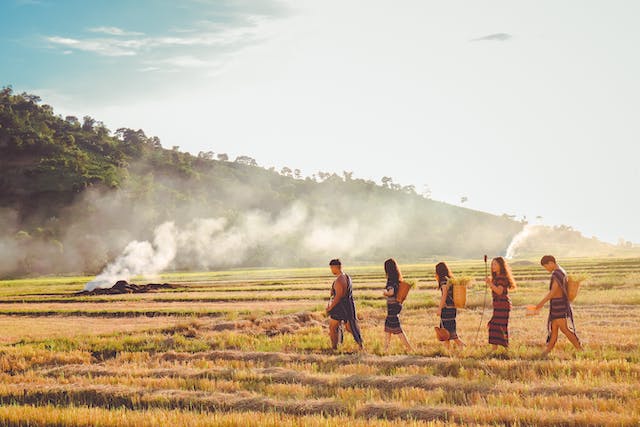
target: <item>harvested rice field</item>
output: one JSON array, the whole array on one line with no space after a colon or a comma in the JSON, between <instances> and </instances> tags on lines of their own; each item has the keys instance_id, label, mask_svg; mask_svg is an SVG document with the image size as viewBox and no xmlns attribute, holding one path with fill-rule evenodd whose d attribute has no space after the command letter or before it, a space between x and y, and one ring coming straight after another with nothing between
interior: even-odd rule
<instances>
[{"instance_id":1,"label":"harvested rice field","mask_svg":"<svg viewBox=\"0 0 640 427\"><path fill-rule=\"evenodd\" d=\"M568 259L561 263L569 272L589 274L574 304L575 322L585 349L576 352L563 335L550 356L541 355L546 336L546 310L536 316L527 316L526 305L538 303L548 288L548 275L535 260L517 260L511 264L519 287L512 295L509 350L493 351L487 344L486 324L491 315L491 294L485 296L483 260L450 262L454 274L475 278L467 296L467 308L458 311L458 333L468 346L461 350L447 350L435 339L437 297L433 270L435 264L401 265L404 275L417 283L404 305L400 320L416 351L407 355L399 340L393 340L389 353L384 355L384 321L386 313L383 266L344 267L351 276L366 350L361 353L348 333L338 352L330 349L327 318L324 312L333 278L328 268L172 273L153 279L175 286L142 294L78 295L90 277L44 277L0 282L0 425L111 426L176 425L203 426L302 426L509 425L576 426L599 425L633 426L640 425L640 258L602 258L598 259Z\"/></svg>"}]
</instances>

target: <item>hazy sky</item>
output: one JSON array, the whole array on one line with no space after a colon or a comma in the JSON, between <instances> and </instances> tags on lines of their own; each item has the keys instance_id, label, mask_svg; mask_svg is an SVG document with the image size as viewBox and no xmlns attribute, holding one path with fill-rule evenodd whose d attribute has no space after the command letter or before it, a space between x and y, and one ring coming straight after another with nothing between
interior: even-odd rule
<instances>
[{"instance_id":1,"label":"hazy sky","mask_svg":"<svg viewBox=\"0 0 640 427\"><path fill-rule=\"evenodd\" d=\"M322 171L353 171L356 176L378 180L386 174L401 184L429 185L435 199L459 204L462 196L469 197L466 206L499 214L527 215L534 223L538 214L546 224L569 224L589 235L614 242L620 237L640 242L639 156L640 152L640 25L640 1L334 1L98 0L1 0L0 5L0 84L39 94L61 114L92 115L110 128L134 127L160 137L165 147L176 145L189 152L209 151L251 155L262 165L299 167L306 174Z\"/></svg>"}]
</instances>

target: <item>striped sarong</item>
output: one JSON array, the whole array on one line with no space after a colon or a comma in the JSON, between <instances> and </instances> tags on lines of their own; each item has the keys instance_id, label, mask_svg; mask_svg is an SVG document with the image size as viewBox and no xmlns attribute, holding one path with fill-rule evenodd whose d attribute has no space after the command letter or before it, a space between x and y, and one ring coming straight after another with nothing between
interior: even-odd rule
<instances>
[{"instance_id":1,"label":"striped sarong","mask_svg":"<svg viewBox=\"0 0 640 427\"><path fill-rule=\"evenodd\" d=\"M489 343L495 345L507 347L509 346L509 335L508 326L511 307L511 301L508 293L509 283L507 277L503 276L496 276L493 282L495 286L499 286L503 288L503 294L498 294L492 291L493 303L493 315L488 324L489 328Z\"/></svg>"},{"instance_id":2,"label":"striped sarong","mask_svg":"<svg viewBox=\"0 0 640 427\"><path fill-rule=\"evenodd\" d=\"M457 308L443 307L441 315L441 323L440 327L444 328L450 333L449 340L454 340L458 339L457 330L456 332L457 322L456 324Z\"/></svg>"},{"instance_id":3,"label":"striped sarong","mask_svg":"<svg viewBox=\"0 0 640 427\"><path fill-rule=\"evenodd\" d=\"M401 334L403 331L401 327L399 316L402 309L402 304L396 302L387 303L387 316L385 320L385 332L393 334Z\"/></svg>"},{"instance_id":4,"label":"striped sarong","mask_svg":"<svg viewBox=\"0 0 640 427\"><path fill-rule=\"evenodd\" d=\"M567 302L566 298L562 297L560 298L552 298L550 301L550 305L549 320L551 321L557 319L568 318L568 310L569 306Z\"/></svg>"},{"instance_id":5,"label":"striped sarong","mask_svg":"<svg viewBox=\"0 0 640 427\"><path fill-rule=\"evenodd\" d=\"M449 286L448 292L446 296L445 307L443 307L441 314L441 322L440 327L444 328L450 333L449 340L454 340L458 339L457 331L456 330L457 324L456 322L457 310L454 303L453 296L453 286ZM442 290L444 286L446 286L448 282L448 278L444 278L439 284L439 289Z\"/></svg>"}]
</instances>

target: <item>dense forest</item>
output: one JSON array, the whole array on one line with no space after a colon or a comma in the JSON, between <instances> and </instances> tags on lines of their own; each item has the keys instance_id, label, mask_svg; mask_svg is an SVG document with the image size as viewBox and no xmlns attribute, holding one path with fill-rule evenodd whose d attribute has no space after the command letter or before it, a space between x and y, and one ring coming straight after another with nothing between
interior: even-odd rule
<instances>
[{"instance_id":1,"label":"dense forest","mask_svg":"<svg viewBox=\"0 0 640 427\"><path fill-rule=\"evenodd\" d=\"M4 87L0 96L0 277L52 273L96 273L119 254L131 240L152 239L154 231L162 222L171 221L178 227L191 227L194 219L225 220L209 235L242 240L242 253L236 257L232 250L203 262L187 251L177 254L171 268L214 268L234 266L312 265L338 255L352 262L379 262L383 257L394 256L403 261L421 261L437 256L468 257L503 253L511 240L524 225L506 216L496 216L435 201L417 193L413 187L395 184L390 177L384 177L381 183L354 178L352 173L319 173L304 178L298 170L286 168L278 171L260 167L252 157L240 156L231 161L226 153L202 152L195 156L175 148L164 149L159 138L147 136L144 131L124 128L111 131L101 122L90 117L58 116L35 95L14 93L10 87ZM184 239L200 240L196 232Z\"/></svg>"}]
</instances>

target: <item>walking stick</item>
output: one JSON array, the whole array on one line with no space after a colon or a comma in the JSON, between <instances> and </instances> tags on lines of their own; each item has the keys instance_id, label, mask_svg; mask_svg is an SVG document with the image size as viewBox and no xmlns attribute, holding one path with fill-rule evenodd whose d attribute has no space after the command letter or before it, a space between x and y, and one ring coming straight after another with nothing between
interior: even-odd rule
<instances>
[{"instance_id":1,"label":"walking stick","mask_svg":"<svg viewBox=\"0 0 640 427\"><path fill-rule=\"evenodd\" d=\"M488 258L486 254L484 255L485 271L485 290L483 300L483 309L482 309L480 322L478 327L475 339L475 343L477 344L479 332L481 328L483 320L486 304L487 291L486 280L488 277Z\"/></svg>"}]
</instances>

